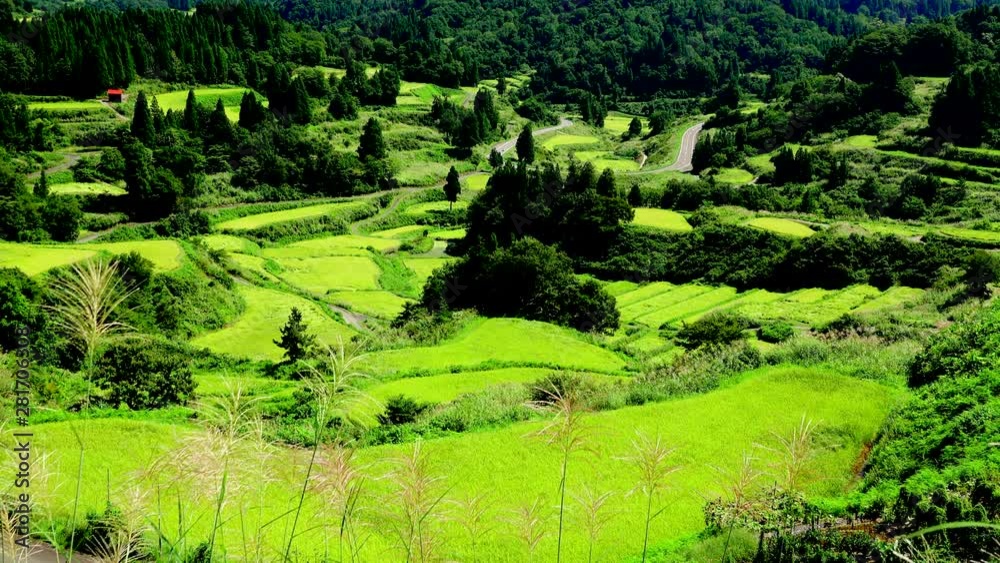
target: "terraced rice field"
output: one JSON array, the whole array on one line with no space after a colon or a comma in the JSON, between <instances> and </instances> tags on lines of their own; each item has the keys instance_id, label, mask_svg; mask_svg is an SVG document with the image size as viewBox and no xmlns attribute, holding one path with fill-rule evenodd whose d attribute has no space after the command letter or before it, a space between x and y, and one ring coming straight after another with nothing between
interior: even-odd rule
<instances>
[{"instance_id":1,"label":"terraced rice field","mask_svg":"<svg viewBox=\"0 0 1000 563\"><path fill-rule=\"evenodd\" d=\"M238 121L240 104L244 93L250 91L243 87L231 87L229 88L200 88L194 89L195 99L201 105L213 110L218 100L222 100L227 116L232 121ZM155 95L158 104L164 112L170 110L183 111L187 103L188 90L179 90ZM257 93L258 98L267 106L267 99Z\"/></svg>"},{"instance_id":2,"label":"terraced rice field","mask_svg":"<svg viewBox=\"0 0 1000 563\"><path fill-rule=\"evenodd\" d=\"M725 183L742 185L751 183L754 179L754 175L748 171L736 168L722 168L714 177L717 181Z\"/></svg>"},{"instance_id":3,"label":"terraced rice field","mask_svg":"<svg viewBox=\"0 0 1000 563\"><path fill-rule=\"evenodd\" d=\"M405 239L420 236L426 231L430 230L432 228L422 225L408 225L400 227L371 233L372 237Z\"/></svg>"},{"instance_id":4,"label":"terraced rice field","mask_svg":"<svg viewBox=\"0 0 1000 563\"><path fill-rule=\"evenodd\" d=\"M375 290L380 289L378 282L382 270L367 256L328 256L312 258L273 258L283 268L280 277L289 283L313 294L321 296L330 292L348 290Z\"/></svg>"},{"instance_id":5,"label":"terraced rice field","mask_svg":"<svg viewBox=\"0 0 1000 563\"><path fill-rule=\"evenodd\" d=\"M0 267L17 267L30 276L36 275L57 267L64 266L96 256L101 252L113 254L126 254L133 251L137 252L152 262L155 269L159 271L169 271L181 267L183 251L177 242L169 240L151 240L113 243L93 243L77 245L60 244L56 245L0 243Z\"/></svg>"},{"instance_id":6,"label":"terraced rice field","mask_svg":"<svg viewBox=\"0 0 1000 563\"><path fill-rule=\"evenodd\" d=\"M734 384L712 392L681 399L593 414L587 419L587 443L592 449L574 460L571 476L575 483L612 493L606 513L610 517L593 554L598 561L634 560L642 545L644 504L641 495L626 494L636 486L635 470L626 461L637 432L661 439L677 452L671 460L681 468L671 475L661 503L665 508L649 529L654 549L703 530L703 499L720 494L718 467L729 472L738 469L742 453L761 445L775 445L775 435L787 436L805 416L817 422L822 435L836 436L838 447L821 449L809 465L813 473L825 477L808 481L805 493L811 497L838 494L855 479L852 469L861 446L873 438L884 418L905 394L873 383L814 369L774 367L753 372ZM451 501L480 491L488 483L490 522L497 523L483 535L473 554L466 541L454 540L445 546L449 557L460 562L485 556L497 561L525 561L528 557L519 543L510 539L515 530L503 516L541 496L550 518L559 476L559 452L530 437L545 423L531 422L492 431L477 432L427 441L422 446L430 462L431 474L444 479L438 485ZM64 513L73 507L74 487L56 487L57 483L70 482L82 470L81 511L105 507L109 480L116 505L125 499L119 496L136 471L152 466L156 456L166 454L198 430L143 421L104 419L33 426L39 455L50 456L47 466L56 479L38 483L38 490ZM281 447L258 471L270 479L250 476L243 483L260 484L267 498L294 499L301 487L309 452ZM336 528L336 517L321 512L330 502L311 493L302 516L311 524L294 545L305 554L319 553ZM235 487L223 513L219 543L235 549L240 544L239 516L257 497L256 486L242 496ZM372 477L384 475L390 461L413 451L413 444L359 449L354 461ZM185 498L187 515L208 515L191 521L193 537L206 537L212 525L212 496L207 494L202 500ZM392 534L372 534L361 557L365 561L383 561L398 554ZM566 526L563 556L566 561L586 561L588 543L580 525ZM556 548L554 521L549 518L535 556L537 561L554 561ZM392 489L387 480L373 478L364 500L377 503ZM263 518L287 525L288 502L269 505ZM449 519L440 520L446 537L462 537L461 524ZM274 551L283 548L280 529L263 539ZM162 522L177 521L173 503L163 503ZM77 467L80 458L79 435L88 456L82 469ZM775 459L762 449L762 465ZM111 449L100 447L110 440L118 447Z\"/></svg>"},{"instance_id":7,"label":"terraced rice field","mask_svg":"<svg viewBox=\"0 0 1000 563\"><path fill-rule=\"evenodd\" d=\"M799 222L787 219L767 217L759 217L747 221L746 224L750 226L784 235L800 238L810 237L816 232L809 227Z\"/></svg>"},{"instance_id":8,"label":"terraced rice field","mask_svg":"<svg viewBox=\"0 0 1000 563\"><path fill-rule=\"evenodd\" d=\"M739 312L757 322L782 320L818 328L850 312L860 312L897 307L913 301L923 295L923 290L895 286L884 292L870 286L858 285L841 290L807 289L785 294L761 290L750 290L739 293L732 287L714 287L695 284L674 285L658 282L620 293L616 297L623 321L640 323L654 328L665 327L677 327L692 322L713 311L730 310Z\"/></svg>"},{"instance_id":9,"label":"terraced rice field","mask_svg":"<svg viewBox=\"0 0 1000 563\"><path fill-rule=\"evenodd\" d=\"M252 255L259 255L261 250L257 244L247 239L231 235L212 234L203 236L199 239L210 249Z\"/></svg>"},{"instance_id":10,"label":"terraced rice field","mask_svg":"<svg viewBox=\"0 0 1000 563\"><path fill-rule=\"evenodd\" d=\"M584 135L564 134L557 134L546 138L541 144L542 147L549 149L556 149L562 147L596 144L601 141L595 136Z\"/></svg>"},{"instance_id":11,"label":"terraced rice field","mask_svg":"<svg viewBox=\"0 0 1000 563\"><path fill-rule=\"evenodd\" d=\"M468 369L499 362L531 367L549 367L601 372L616 372L624 367L624 360L614 353L584 341L576 332L549 324L517 319L494 318L475 320L453 337L440 345L387 351L372 355L370 366L379 373L410 372L437 373L460 369Z\"/></svg>"},{"instance_id":12,"label":"terraced rice field","mask_svg":"<svg viewBox=\"0 0 1000 563\"><path fill-rule=\"evenodd\" d=\"M124 188L103 182L71 182L49 185L49 193L57 195L123 195L127 192Z\"/></svg>"},{"instance_id":13,"label":"terraced rice field","mask_svg":"<svg viewBox=\"0 0 1000 563\"><path fill-rule=\"evenodd\" d=\"M365 249L370 247L380 252L388 252L397 250L401 244L401 241L383 237L354 235L338 235L306 240L297 242L281 247L267 249L265 254L277 257L290 257L297 258L331 256L346 254L353 255L364 254Z\"/></svg>"},{"instance_id":14,"label":"terraced rice field","mask_svg":"<svg viewBox=\"0 0 1000 563\"><path fill-rule=\"evenodd\" d=\"M635 225L646 226L671 231L690 231L692 228L684 216L674 211L664 209L646 208L636 208L633 222Z\"/></svg>"},{"instance_id":15,"label":"terraced rice field","mask_svg":"<svg viewBox=\"0 0 1000 563\"><path fill-rule=\"evenodd\" d=\"M31 102L27 104L29 110L38 110L52 112L93 110L102 111L108 111L110 116L110 111L96 99L90 99L88 100L41 101Z\"/></svg>"},{"instance_id":16,"label":"terraced rice field","mask_svg":"<svg viewBox=\"0 0 1000 563\"><path fill-rule=\"evenodd\" d=\"M291 209L257 214L222 222L215 225L215 229L219 231L231 231L250 230L274 224L320 217L334 213L352 210L364 206L364 202L352 201L354 202L341 202L312 205Z\"/></svg>"},{"instance_id":17,"label":"terraced rice field","mask_svg":"<svg viewBox=\"0 0 1000 563\"><path fill-rule=\"evenodd\" d=\"M604 130L615 135L622 135L628 131L630 123L635 116L630 115L610 114L605 117L604 124ZM649 125L647 119L640 117L644 134L649 132Z\"/></svg>"},{"instance_id":18,"label":"terraced rice field","mask_svg":"<svg viewBox=\"0 0 1000 563\"><path fill-rule=\"evenodd\" d=\"M452 258L408 258L403 260L407 267L415 273L421 288L434 271L455 260Z\"/></svg>"},{"instance_id":19,"label":"terraced rice field","mask_svg":"<svg viewBox=\"0 0 1000 563\"><path fill-rule=\"evenodd\" d=\"M293 307L300 310L310 331L320 341L334 346L340 338L348 340L356 333L353 329L336 321L313 302L285 292L251 286L240 285L239 291L246 301L246 309L242 316L229 326L217 331L200 336L191 341L194 346L208 348L216 352L254 360L282 360L283 351L273 342L280 336L280 327L284 325Z\"/></svg>"},{"instance_id":20,"label":"terraced rice field","mask_svg":"<svg viewBox=\"0 0 1000 563\"><path fill-rule=\"evenodd\" d=\"M441 201L422 203L410 206L405 209L404 213L409 216L418 217L423 216L436 211L447 211L450 209L454 209L458 210L467 208L469 204L467 201L460 200L452 204L446 201Z\"/></svg>"},{"instance_id":21,"label":"terraced rice field","mask_svg":"<svg viewBox=\"0 0 1000 563\"><path fill-rule=\"evenodd\" d=\"M365 390L383 402L396 395L403 395L424 403L442 403L451 401L464 394L480 391L492 386L512 383L531 384L543 379L554 372L550 369L540 368L508 368L502 369L479 371L471 371L430 376L406 378L379 384ZM605 383L621 380L620 377L595 374L587 374L583 376L595 382Z\"/></svg>"},{"instance_id":22,"label":"terraced rice field","mask_svg":"<svg viewBox=\"0 0 1000 563\"><path fill-rule=\"evenodd\" d=\"M345 307L352 311L366 315L387 319L395 318L403 309L408 300L385 290L375 290L373 291L339 291L328 294L325 299L331 303Z\"/></svg>"},{"instance_id":23,"label":"terraced rice field","mask_svg":"<svg viewBox=\"0 0 1000 563\"><path fill-rule=\"evenodd\" d=\"M490 175L486 174L479 174L471 176L465 178L462 183L463 190L474 191L480 191L485 189L490 178Z\"/></svg>"}]
</instances>

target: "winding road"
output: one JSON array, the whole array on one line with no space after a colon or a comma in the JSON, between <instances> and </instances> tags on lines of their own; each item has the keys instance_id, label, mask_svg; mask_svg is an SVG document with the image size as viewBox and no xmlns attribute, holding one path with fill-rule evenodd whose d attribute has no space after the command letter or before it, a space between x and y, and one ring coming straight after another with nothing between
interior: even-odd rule
<instances>
[{"instance_id":1,"label":"winding road","mask_svg":"<svg viewBox=\"0 0 1000 563\"><path fill-rule=\"evenodd\" d=\"M572 126L573 122L562 116L558 125L548 127L539 129L533 131L533 137L536 137ZM517 137L495 144L492 148L502 154L504 154L512 149L516 146Z\"/></svg>"},{"instance_id":2,"label":"winding road","mask_svg":"<svg viewBox=\"0 0 1000 563\"><path fill-rule=\"evenodd\" d=\"M692 162L694 150L697 142L698 137L705 123L699 123L686 130L683 134L680 151L677 158L673 164L653 169L644 169L632 172L629 174L651 174L669 171L677 171L686 172L692 170Z\"/></svg>"}]
</instances>

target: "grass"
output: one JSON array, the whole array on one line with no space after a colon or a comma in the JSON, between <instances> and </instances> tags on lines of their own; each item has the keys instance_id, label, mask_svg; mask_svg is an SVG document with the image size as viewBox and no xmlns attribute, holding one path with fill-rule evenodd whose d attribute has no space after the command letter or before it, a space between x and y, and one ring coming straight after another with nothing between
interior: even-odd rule
<instances>
[{"instance_id":1,"label":"grass","mask_svg":"<svg viewBox=\"0 0 1000 563\"><path fill-rule=\"evenodd\" d=\"M229 230L233 231L250 230L274 224L319 217L364 205L364 202L335 202L308 206L285 210L257 214L222 222L215 225L215 229L221 231Z\"/></svg>"},{"instance_id":2,"label":"grass","mask_svg":"<svg viewBox=\"0 0 1000 563\"><path fill-rule=\"evenodd\" d=\"M541 144L542 147L549 149L555 149L561 147L567 146L586 145L599 143L600 141L597 137L586 135L560 134L556 134L545 139Z\"/></svg>"},{"instance_id":3,"label":"grass","mask_svg":"<svg viewBox=\"0 0 1000 563\"><path fill-rule=\"evenodd\" d=\"M182 264L183 251L177 241L167 240L148 240L146 241L136 241L109 243L92 243L80 246L105 251L114 254L126 254L132 252L137 252L152 262L156 270L167 271L179 268Z\"/></svg>"},{"instance_id":4,"label":"grass","mask_svg":"<svg viewBox=\"0 0 1000 563\"><path fill-rule=\"evenodd\" d=\"M431 233L431 237L437 240L458 240L464 238L466 235L466 230L461 228L457 229L451 229L436 231Z\"/></svg>"},{"instance_id":5,"label":"grass","mask_svg":"<svg viewBox=\"0 0 1000 563\"><path fill-rule=\"evenodd\" d=\"M798 238L808 237L816 233L809 227L799 222L787 219L766 217L759 217L749 220L746 224L756 228L773 232L780 234Z\"/></svg>"},{"instance_id":6,"label":"grass","mask_svg":"<svg viewBox=\"0 0 1000 563\"><path fill-rule=\"evenodd\" d=\"M407 215L417 217L423 216L436 211L446 211L450 209L460 210L468 207L468 202L460 200L452 204L447 201L439 201L423 203L418 204L407 207L404 212Z\"/></svg>"},{"instance_id":7,"label":"grass","mask_svg":"<svg viewBox=\"0 0 1000 563\"><path fill-rule=\"evenodd\" d=\"M390 238L397 238L402 239L418 237L425 231L429 230L429 227L422 225L409 225L371 233L371 237Z\"/></svg>"},{"instance_id":8,"label":"grass","mask_svg":"<svg viewBox=\"0 0 1000 563\"><path fill-rule=\"evenodd\" d=\"M388 291L375 290L373 291L340 291L328 294L326 298L329 302L345 307L355 312L366 315L389 319L395 318L403 309L408 300Z\"/></svg>"},{"instance_id":9,"label":"grass","mask_svg":"<svg viewBox=\"0 0 1000 563\"><path fill-rule=\"evenodd\" d=\"M111 195L123 195L127 192L124 188L102 182L68 182L49 186L49 193L57 195L98 195L102 194Z\"/></svg>"},{"instance_id":10,"label":"grass","mask_svg":"<svg viewBox=\"0 0 1000 563\"><path fill-rule=\"evenodd\" d=\"M251 286L240 286L239 291L248 304L244 314L231 325L220 330L201 336L191 341L193 345L208 348L212 351L255 360L280 360L284 352L272 341L280 336L280 327L284 325L293 307L297 307L301 312L310 332L320 341L333 345L339 336L347 340L354 334L354 330L336 321L322 310L318 304L303 298L279 291Z\"/></svg>"},{"instance_id":11,"label":"grass","mask_svg":"<svg viewBox=\"0 0 1000 563\"><path fill-rule=\"evenodd\" d=\"M366 256L327 256L312 258L275 258L283 271L279 276L293 285L316 295L324 295L331 291L354 290L375 290L380 289L378 282L381 271L372 259Z\"/></svg>"},{"instance_id":12,"label":"grass","mask_svg":"<svg viewBox=\"0 0 1000 563\"><path fill-rule=\"evenodd\" d=\"M471 176L465 178L462 183L463 190L476 191L480 191L485 189L490 178L490 175L486 174L479 174Z\"/></svg>"},{"instance_id":13,"label":"grass","mask_svg":"<svg viewBox=\"0 0 1000 563\"><path fill-rule=\"evenodd\" d=\"M742 185L743 184L748 184L754 180L754 175L747 171L736 168L722 168L714 177L719 182Z\"/></svg>"},{"instance_id":14,"label":"grass","mask_svg":"<svg viewBox=\"0 0 1000 563\"><path fill-rule=\"evenodd\" d=\"M372 236L350 235L337 235L296 242L283 247L268 249L267 254L271 254L277 257L313 257L330 256L343 254L348 250L363 250L370 247L380 252L396 251L401 243L397 240L391 240L384 238ZM353 252L347 252L351 254L358 254Z\"/></svg>"},{"instance_id":15,"label":"grass","mask_svg":"<svg viewBox=\"0 0 1000 563\"><path fill-rule=\"evenodd\" d=\"M844 493L856 478L851 469L862 446L873 438L889 410L903 398L901 393L877 384L843 377L818 369L776 367L759 370L726 387L704 395L589 415L586 439L594 452L581 454L567 485L571 493L585 486L612 494L608 507L609 520L594 552L598 561L621 561L636 557L642 545L644 503L640 495L630 495L638 478L625 460L637 432L659 437L677 452L673 459L681 468L669 477L662 501L665 511L651 524L650 535L652 550L703 530L704 500L720 494L718 469L736 470L745 451L761 452L760 469L766 469L773 458L755 445L774 443L774 435L788 435L805 416L818 423L817 440L823 447L809 468L827 478L809 483L805 490L811 498ZM459 540L461 524L448 518L440 521L450 541L440 547L448 560L525 561L524 550L509 538L513 532L505 517L516 507L541 497L547 517L536 556L539 561L554 560L556 545L552 509L558 484L560 453L528 437L540 429L543 423L525 423L506 428L426 441L421 448L431 462L431 473L444 479L438 484L450 500L485 492L492 529L483 536L472 554L467 541ZM109 475L116 498L122 486L136 482L135 472L153 466L153 459L195 432L189 428L141 421L113 420L84 420L74 424L55 423L33 426L38 456L50 456L47 465L55 476L32 487L56 514L66 515L71 508L79 455L73 430L82 435L87 454L82 470L82 508L99 509L105 507ZM260 484L268 501L265 519L276 518L289 509L286 501L301 484L308 452L279 448L273 460L264 462L265 481L248 474L233 481L252 490ZM365 448L356 453L355 464L373 476L382 475L393 459L413 450L411 445ZM193 494L184 497L186 521L193 523L192 544L209 535L212 496L199 502ZM242 544L239 530L240 512L257 497L237 502L239 488L234 487L233 502L227 506L220 541L234 551ZM587 543L583 530L570 518L563 541L565 561L586 561ZM362 554L362 561L386 561L393 542L390 532L374 530ZM331 532L327 529L309 527L295 544L307 555L320 556ZM302 514L314 525L331 525L336 516L319 516L328 503L311 492ZM369 479L364 498L378 509L393 485L382 479ZM168 528L176 523L175 492L163 504L162 520ZM264 538L270 548L282 545L280 529ZM287 524L287 517L270 528L277 529Z\"/></svg>"},{"instance_id":16,"label":"grass","mask_svg":"<svg viewBox=\"0 0 1000 563\"><path fill-rule=\"evenodd\" d=\"M639 170L639 164L632 160L616 158L612 151L575 151L574 156L578 159L584 162L592 162L597 170L601 171L605 169L610 169L614 171L632 171Z\"/></svg>"},{"instance_id":17,"label":"grass","mask_svg":"<svg viewBox=\"0 0 1000 563\"><path fill-rule=\"evenodd\" d=\"M692 228L685 218L680 214L674 211L664 209L646 208L636 208L635 213L634 224L672 231L690 231Z\"/></svg>"},{"instance_id":18,"label":"grass","mask_svg":"<svg viewBox=\"0 0 1000 563\"><path fill-rule=\"evenodd\" d=\"M622 358L609 351L587 342L576 332L544 323L514 319L476 319L448 341L436 346L412 348L382 352L375 355L370 360L373 368L382 373L401 372L442 372L454 369L467 369L495 362L502 362L530 366L558 367L599 372L617 372L625 366Z\"/></svg>"},{"instance_id":19,"label":"grass","mask_svg":"<svg viewBox=\"0 0 1000 563\"><path fill-rule=\"evenodd\" d=\"M854 135L845 139L844 143L850 147L859 148L869 148L874 149L879 141L876 135Z\"/></svg>"},{"instance_id":20,"label":"grass","mask_svg":"<svg viewBox=\"0 0 1000 563\"><path fill-rule=\"evenodd\" d=\"M615 135L622 135L628 131L630 123L635 116L630 115L618 114L613 113L606 116L604 122L604 130ZM640 117L642 123L643 135L649 132L648 120Z\"/></svg>"},{"instance_id":21,"label":"grass","mask_svg":"<svg viewBox=\"0 0 1000 563\"><path fill-rule=\"evenodd\" d=\"M97 110L107 109L96 99L90 99L88 100L74 100L43 102L32 102L28 104L28 110L39 110L53 112L68 111Z\"/></svg>"}]
</instances>

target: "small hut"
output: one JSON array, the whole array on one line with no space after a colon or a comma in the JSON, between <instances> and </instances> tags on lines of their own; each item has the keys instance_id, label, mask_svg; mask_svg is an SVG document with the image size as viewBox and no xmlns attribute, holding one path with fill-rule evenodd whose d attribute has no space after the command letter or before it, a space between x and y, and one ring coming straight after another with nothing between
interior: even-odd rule
<instances>
[{"instance_id":1,"label":"small hut","mask_svg":"<svg viewBox=\"0 0 1000 563\"><path fill-rule=\"evenodd\" d=\"M122 103L124 95L123 90L119 89L108 89L107 94L108 102L117 103Z\"/></svg>"}]
</instances>

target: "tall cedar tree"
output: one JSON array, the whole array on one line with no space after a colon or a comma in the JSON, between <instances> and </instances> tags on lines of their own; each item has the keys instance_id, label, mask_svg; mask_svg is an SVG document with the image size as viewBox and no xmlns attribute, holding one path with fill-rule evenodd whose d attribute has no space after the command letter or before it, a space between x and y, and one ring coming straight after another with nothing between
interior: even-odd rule
<instances>
[{"instance_id":1,"label":"tall cedar tree","mask_svg":"<svg viewBox=\"0 0 1000 563\"><path fill-rule=\"evenodd\" d=\"M131 133L141 142L147 146L152 146L155 140L156 131L154 129L153 121L147 98L144 92L139 92L135 106L131 126Z\"/></svg>"},{"instance_id":2,"label":"tall cedar tree","mask_svg":"<svg viewBox=\"0 0 1000 563\"><path fill-rule=\"evenodd\" d=\"M523 162L530 164L534 162L535 152L533 133L532 128L530 124L526 124L516 140L516 151L519 159Z\"/></svg>"},{"instance_id":3,"label":"tall cedar tree","mask_svg":"<svg viewBox=\"0 0 1000 563\"><path fill-rule=\"evenodd\" d=\"M450 203L450 209L453 208L453 204L457 201L458 196L461 192L461 187L460 178L458 173L454 166L452 166L449 171L444 188L444 191L447 199Z\"/></svg>"},{"instance_id":4,"label":"tall cedar tree","mask_svg":"<svg viewBox=\"0 0 1000 563\"><path fill-rule=\"evenodd\" d=\"M274 343L285 351L285 356L289 362L295 362L306 357L315 344L315 336L309 333L307 324L303 320L302 315L298 308L293 307L286 323L280 330L281 334L280 340L275 340Z\"/></svg>"},{"instance_id":5,"label":"tall cedar tree","mask_svg":"<svg viewBox=\"0 0 1000 563\"><path fill-rule=\"evenodd\" d=\"M388 152L380 123L377 119L373 117L368 120L364 126L360 140L358 150L358 156L364 162L371 160L382 160L388 157Z\"/></svg>"},{"instance_id":6,"label":"tall cedar tree","mask_svg":"<svg viewBox=\"0 0 1000 563\"><path fill-rule=\"evenodd\" d=\"M194 133L200 129L200 110L195 96L194 89L188 91L183 117L183 128Z\"/></svg>"},{"instance_id":7,"label":"tall cedar tree","mask_svg":"<svg viewBox=\"0 0 1000 563\"><path fill-rule=\"evenodd\" d=\"M46 198L49 193L49 187L46 172L42 169L39 179L35 184L33 188L34 195L39 198Z\"/></svg>"}]
</instances>

